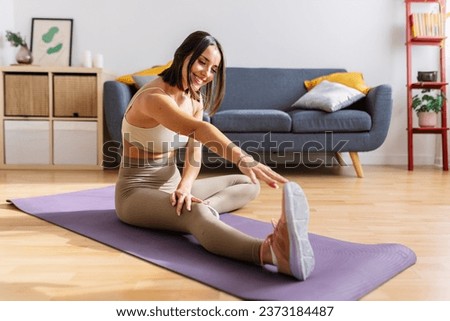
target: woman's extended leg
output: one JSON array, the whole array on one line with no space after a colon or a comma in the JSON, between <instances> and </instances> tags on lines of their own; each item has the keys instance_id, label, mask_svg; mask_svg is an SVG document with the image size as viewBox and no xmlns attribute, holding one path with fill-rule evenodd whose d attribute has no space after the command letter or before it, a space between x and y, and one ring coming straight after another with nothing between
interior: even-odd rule
<instances>
[{"instance_id":1,"label":"woman's extended leg","mask_svg":"<svg viewBox=\"0 0 450 321\"><path fill-rule=\"evenodd\" d=\"M259 183L255 184L245 175L237 174L235 175L227 175L205 178L196 180L192 189L192 194L201 199L220 213L222 213L236 210L244 206L254 199L259 195L260 189Z\"/></svg>"},{"instance_id":2,"label":"woman's extended leg","mask_svg":"<svg viewBox=\"0 0 450 321\"><path fill-rule=\"evenodd\" d=\"M208 205L199 203L192 203L192 211L187 211L185 207L179 217L176 212L176 207L171 205L170 196L181 178L175 164L163 167L149 166L121 168L119 172L119 178L116 184L116 211L118 216L122 221L132 225L144 227L192 234L200 243L206 249L216 254L248 262L260 264L259 252L262 240L247 235L229 226L213 215ZM201 188L195 188L193 193L198 192L201 198L210 198L212 206L218 206L220 211L233 210L236 206L224 206L222 199L228 199L233 195L238 199L243 195L246 203L256 196L260 185L252 184L242 175L231 175L230 177L208 180L196 185ZM238 201L239 205L243 201Z\"/></svg>"},{"instance_id":3,"label":"woman's extended leg","mask_svg":"<svg viewBox=\"0 0 450 321\"><path fill-rule=\"evenodd\" d=\"M179 217L176 213L176 208L171 205L169 192L149 187L137 187L135 179L127 179L127 169L121 169L120 177L116 185L116 209L118 217L123 221L129 224L143 227L190 233L195 236L202 246L213 253L235 259L258 264L276 264L280 272L294 276L301 280L308 277L314 266L314 258L307 234L307 226L309 211L306 199L299 187L291 184L286 184L284 189L282 215L275 231L263 241L241 232L219 220L213 215L207 205L193 202L191 211L183 210ZM223 197L215 197L225 191L230 192L227 188L219 190L214 194L214 188L209 191L213 193L209 198L217 206L221 207ZM145 180L149 176L148 169L138 169L140 178ZM242 187L255 187L244 182ZM220 179L217 186L224 182L228 180ZM150 170L154 175L159 170ZM133 172L133 178L137 173ZM231 183L231 187L237 186ZM159 186L156 182L154 187Z\"/></svg>"},{"instance_id":4,"label":"woman's extended leg","mask_svg":"<svg viewBox=\"0 0 450 321\"><path fill-rule=\"evenodd\" d=\"M260 264L260 260L259 251L263 240L252 237L239 231L216 218L211 212L207 205L198 203L193 203L191 212L184 209L179 217L176 213L176 208L171 205L170 200L170 194L157 190L146 188L136 188L131 192L127 193L126 197L122 197L118 203L121 203L115 208L120 219L126 223L137 226L192 234L205 249L215 254L243 261ZM120 195L115 195L120 198Z\"/></svg>"}]
</instances>

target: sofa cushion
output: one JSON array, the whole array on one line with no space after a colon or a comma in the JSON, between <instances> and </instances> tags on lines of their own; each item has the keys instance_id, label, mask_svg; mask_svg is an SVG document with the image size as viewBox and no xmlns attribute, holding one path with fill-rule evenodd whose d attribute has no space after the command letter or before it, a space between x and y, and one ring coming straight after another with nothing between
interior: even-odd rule
<instances>
[{"instance_id":1,"label":"sofa cushion","mask_svg":"<svg viewBox=\"0 0 450 321\"><path fill-rule=\"evenodd\" d=\"M326 81L323 81L301 97L291 106L308 109L317 109L329 112L333 112L349 106L354 102L366 96L356 89L338 83Z\"/></svg>"},{"instance_id":2,"label":"sofa cushion","mask_svg":"<svg viewBox=\"0 0 450 321\"><path fill-rule=\"evenodd\" d=\"M163 71L171 66L172 62L173 61L169 61L167 64L163 65L156 66L149 68L130 74L120 76L115 80L124 83L128 85L136 85L132 76L134 75L141 76L155 76L159 74Z\"/></svg>"},{"instance_id":3,"label":"sofa cushion","mask_svg":"<svg viewBox=\"0 0 450 321\"><path fill-rule=\"evenodd\" d=\"M266 110L229 110L217 112L211 119L211 123L224 132L290 132L292 127L292 121L290 116L285 112L278 110Z\"/></svg>"},{"instance_id":4,"label":"sofa cushion","mask_svg":"<svg viewBox=\"0 0 450 321\"><path fill-rule=\"evenodd\" d=\"M369 93L370 88L365 83L362 73L354 72L338 72L327 75L304 81L304 84L307 90L311 90L312 88L316 86L323 81L326 80L333 82L341 83L342 84L353 88L360 91L365 94Z\"/></svg>"},{"instance_id":5,"label":"sofa cushion","mask_svg":"<svg viewBox=\"0 0 450 321\"><path fill-rule=\"evenodd\" d=\"M369 131L372 126L371 116L365 111L349 109L346 109L331 113L315 110L296 110L289 113L292 118L293 126L293 133L309 133L326 132L330 131L343 133L350 132L360 132Z\"/></svg>"},{"instance_id":6,"label":"sofa cushion","mask_svg":"<svg viewBox=\"0 0 450 321\"><path fill-rule=\"evenodd\" d=\"M228 67L226 71L226 93L220 108L221 111L239 109L253 110L272 109L286 111L290 110L290 106L303 95L307 91L304 85L304 81L337 72L344 72L344 69L297 69L275 68L250 68Z\"/></svg>"}]
</instances>

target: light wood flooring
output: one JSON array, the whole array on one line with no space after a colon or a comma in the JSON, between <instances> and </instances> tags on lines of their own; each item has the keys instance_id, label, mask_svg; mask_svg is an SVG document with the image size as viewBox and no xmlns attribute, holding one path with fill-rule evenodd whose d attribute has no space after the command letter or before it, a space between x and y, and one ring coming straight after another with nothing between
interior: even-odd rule
<instances>
[{"instance_id":1,"label":"light wood flooring","mask_svg":"<svg viewBox=\"0 0 450 321\"><path fill-rule=\"evenodd\" d=\"M44 195L112 185L118 173L114 170L96 171L48 171L2 170L0 174L0 300L238 300L235 297L131 256L23 213L6 203L5 199ZM411 173L402 166L364 166L365 178L356 178L352 166L315 169L300 168L278 171L289 179L299 183L304 189L309 199L311 211L310 232L352 242L369 243L402 243L415 251L418 258L417 264L411 267L366 296L361 300L450 300L450 175L436 167L417 167ZM273 190L263 185L260 197L236 213L241 215L267 221L280 215L281 190ZM230 173L234 170L207 170L202 175Z\"/></svg>"}]
</instances>

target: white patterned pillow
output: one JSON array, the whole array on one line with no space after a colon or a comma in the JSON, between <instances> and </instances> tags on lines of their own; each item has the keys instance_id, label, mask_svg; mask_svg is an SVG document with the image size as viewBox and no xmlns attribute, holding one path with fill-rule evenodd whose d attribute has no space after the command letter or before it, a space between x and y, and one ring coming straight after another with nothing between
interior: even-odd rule
<instances>
[{"instance_id":1,"label":"white patterned pillow","mask_svg":"<svg viewBox=\"0 0 450 321\"><path fill-rule=\"evenodd\" d=\"M329 112L333 112L349 106L349 105L366 96L364 94L357 90L339 83L331 82L324 80L304 95L291 106L294 107L308 109L317 109Z\"/></svg>"},{"instance_id":2,"label":"white patterned pillow","mask_svg":"<svg viewBox=\"0 0 450 321\"><path fill-rule=\"evenodd\" d=\"M138 89L142 87L149 82L159 77L155 75L146 76L132 75L132 79L134 80L136 88Z\"/></svg>"}]
</instances>

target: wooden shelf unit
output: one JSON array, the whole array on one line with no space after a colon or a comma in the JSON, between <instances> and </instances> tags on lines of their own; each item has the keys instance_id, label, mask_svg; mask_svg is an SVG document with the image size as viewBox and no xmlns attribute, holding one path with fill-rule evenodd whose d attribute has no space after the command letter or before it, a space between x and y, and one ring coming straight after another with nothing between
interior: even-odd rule
<instances>
[{"instance_id":1,"label":"wooden shelf unit","mask_svg":"<svg viewBox=\"0 0 450 321\"><path fill-rule=\"evenodd\" d=\"M94 68L68 67L44 67L32 66L8 66L0 67L0 168L17 169L102 169L103 153L103 76L102 69Z\"/></svg>"},{"instance_id":2,"label":"wooden shelf unit","mask_svg":"<svg viewBox=\"0 0 450 321\"><path fill-rule=\"evenodd\" d=\"M446 0L405 0L406 8L406 41L407 63L407 121L408 143L408 170L413 170L414 166L414 157L413 138L414 134L437 134L441 135L442 149L442 166L444 171L448 171L448 143L447 108L447 100L444 101L440 115L440 122L439 127L433 128L426 128L414 127L413 122L413 114L414 112L412 108L413 92L414 89L433 89L440 90L445 96L447 87L446 76L445 47L446 38L443 34L436 36L413 36L412 23L411 25L412 5L416 3L439 5L439 13L446 15ZM439 55L439 77L437 82L413 82L412 77L412 65L413 59L412 48L415 46L431 46L438 47ZM445 22L441 31L445 34Z\"/></svg>"}]
</instances>

